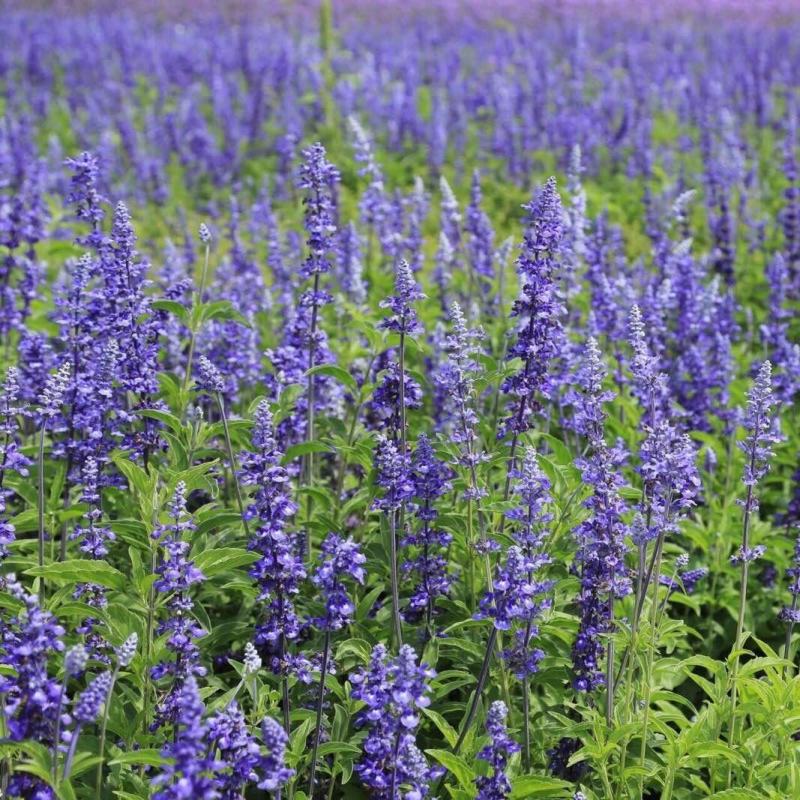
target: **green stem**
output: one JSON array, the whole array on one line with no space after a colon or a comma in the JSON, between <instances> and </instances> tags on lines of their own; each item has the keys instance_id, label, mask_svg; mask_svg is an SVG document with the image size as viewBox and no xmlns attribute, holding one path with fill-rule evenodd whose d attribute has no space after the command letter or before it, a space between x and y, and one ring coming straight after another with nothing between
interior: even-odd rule
<instances>
[{"instance_id":1,"label":"green stem","mask_svg":"<svg viewBox=\"0 0 800 800\"><path fill-rule=\"evenodd\" d=\"M104 761L104 754L106 739L109 709L115 685L119 672L119 664L117 664L112 674L109 690L105 701L101 723L99 741L99 760L96 771L95 796L95 800L100 800L101 796Z\"/></svg>"},{"instance_id":2,"label":"green stem","mask_svg":"<svg viewBox=\"0 0 800 800\"><path fill-rule=\"evenodd\" d=\"M330 649L330 630L326 627L323 649L320 677L320 684L316 710L316 718L312 749L309 782L308 799L313 800L314 795L317 755L321 732L324 700L325 682L327 672Z\"/></svg>"},{"instance_id":3,"label":"green stem","mask_svg":"<svg viewBox=\"0 0 800 800\"><path fill-rule=\"evenodd\" d=\"M397 556L397 516L400 510L390 510L389 515L390 559L390 573L392 604L392 611L393 629L395 644L398 649L402 644L402 632L399 603L399 586Z\"/></svg>"},{"instance_id":4,"label":"green stem","mask_svg":"<svg viewBox=\"0 0 800 800\"><path fill-rule=\"evenodd\" d=\"M184 395L188 390L189 384L191 380L192 372L193 359L196 343L197 330L193 320L191 327L190 340L183 386ZM206 244L204 262L199 287L194 300L201 305L205 287L209 263L210 244Z\"/></svg>"},{"instance_id":5,"label":"green stem","mask_svg":"<svg viewBox=\"0 0 800 800\"><path fill-rule=\"evenodd\" d=\"M245 518L245 509L237 472L237 464L233 450L227 418L224 405L224 400L220 392L216 392L215 394L219 409L222 422L227 453L230 465L233 485L238 507L241 515L245 534L249 537L250 533L248 524Z\"/></svg>"},{"instance_id":6,"label":"green stem","mask_svg":"<svg viewBox=\"0 0 800 800\"><path fill-rule=\"evenodd\" d=\"M44 521L45 513L44 484L44 460L45 438L45 425L43 421L41 428L38 455L38 472L37 495L38 531L38 565L41 569L44 565L45 531L45 525ZM45 579L41 577L42 587Z\"/></svg>"}]
</instances>

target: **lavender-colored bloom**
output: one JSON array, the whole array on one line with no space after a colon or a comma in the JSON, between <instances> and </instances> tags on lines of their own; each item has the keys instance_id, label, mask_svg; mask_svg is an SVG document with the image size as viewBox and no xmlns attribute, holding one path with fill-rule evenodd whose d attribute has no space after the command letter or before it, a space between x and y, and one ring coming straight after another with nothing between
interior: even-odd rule
<instances>
[{"instance_id":1,"label":"lavender-colored bloom","mask_svg":"<svg viewBox=\"0 0 800 800\"><path fill-rule=\"evenodd\" d=\"M339 245L337 249L339 282L344 293L357 305L363 305L367 297L367 287L363 278L362 241L355 224L351 222L347 227L343 228L339 236Z\"/></svg>"},{"instance_id":2,"label":"lavender-colored bloom","mask_svg":"<svg viewBox=\"0 0 800 800\"><path fill-rule=\"evenodd\" d=\"M552 560L542 549L546 529L553 516L546 509L553 502L550 493L550 483L540 469L536 452L533 448L526 448L519 470L511 472L515 481L513 490L521 503L505 514L513 525L512 536L527 561L527 590L531 593L532 601L525 617L520 620L523 624L515 632L514 643L502 653L516 677L523 679L537 671L539 663L545 655L541 649L531 647L531 643L538 634L536 618L552 605L550 601L542 598L552 587L552 582L542 580L537 574Z\"/></svg>"},{"instance_id":3,"label":"lavender-colored bloom","mask_svg":"<svg viewBox=\"0 0 800 800\"><path fill-rule=\"evenodd\" d=\"M701 482L697 468L695 447L687 435L678 433L666 419L659 419L648 433L641 446L639 471L642 477L643 495L639 528L632 537L637 546L661 536L677 532L677 516L693 507L701 489ZM645 523L649 519L649 528Z\"/></svg>"},{"instance_id":4,"label":"lavender-colored bloom","mask_svg":"<svg viewBox=\"0 0 800 800\"><path fill-rule=\"evenodd\" d=\"M471 476L477 466L485 457L478 450L478 435L476 430L479 420L475 410L474 383L480 368L475 358L481 352L480 343L484 336L482 328L469 329L460 306L454 302L449 310L452 327L445 341L445 348L448 358L435 372L435 381L444 394L443 415L447 432L452 439L461 446L460 463L471 471ZM483 493L475 486L470 486L468 499L477 499Z\"/></svg>"},{"instance_id":5,"label":"lavender-colored bloom","mask_svg":"<svg viewBox=\"0 0 800 800\"><path fill-rule=\"evenodd\" d=\"M438 775L438 770L428 768L415 745L416 731L420 721L419 710L429 705L427 682L436 674L425 665L417 665L415 653L409 645L403 645L396 657L390 658L384 645L378 644L373 649L369 665L350 677L353 686L352 697L363 702L366 707L356 716L356 725L368 727L363 755L355 767L361 781L374 797L383 800L398 798L409 800L420 800L428 795L430 781Z\"/></svg>"},{"instance_id":6,"label":"lavender-colored bloom","mask_svg":"<svg viewBox=\"0 0 800 800\"><path fill-rule=\"evenodd\" d=\"M369 427L394 433L400 429L400 371L399 364L395 361L390 361L380 377L380 381L374 390L368 405L368 415L367 423ZM423 394L421 386L407 371L403 375L404 397L404 406L406 410L418 409L422 406Z\"/></svg>"},{"instance_id":7,"label":"lavender-colored bloom","mask_svg":"<svg viewBox=\"0 0 800 800\"><path fill-rule=\"evenodd\" d=\"M258 784L258 788L272 793L276 798L280 796L281 788L294 776L295 771L287 767L285 761L285 754L288 743L288 736L279 723L270 717L265 717L261 724L262 736L267 753L261 760L261 770L264 777Z\"/></svg>"},{"instance_id":8,"label":"lavender-colored bloom","mask_svg":"<svg viewBox=\"0 0 800 800\"><path fill-rule=\"evenodd\" d=\"M391 311L392 315L381 322L380 327L409 336L420 332L422 328L412 304L416 301L425 297L415 279L412 271L408 263L404 258L398 262L395 272L395 293L379 303L380 307Z\"/></svg>"},{"instance_id":9,"label":"lavender-colored bloom","mask_svg":"<svg viewBox=\"0 0 800 800\"><path fill-rule=\"evenodd\" d=\"M0 676L0 696L3 702L7 734L12 741L33 740L49 746L53 742L55 718L61 703L62 689L59 682L48 675L48 664L51 654L65 650L62 640L65 631L49 611L42 609L37 596L28 593L11 578L5 589L24 604L20 614L6 620L0 630L3 645L0 649L0 664L8 668L8 672Z\"/></svg>"},{"instance_id":10,"label":"lavender-colored bloom","mask_svg":"<svg viewBox=\"0 0 800 800\"><path fill-rule=\"evenodd\" d=\"M469 236L466 249L469 257L471 267L483 292L488 292L491 287L493 277L494 232L490 220L482 208L482 197L479 174L477 170L473 173L470 192L470 202L466 210L465 229Z\"/></svg>"},{"instance_id":11,"label":"lavender-colored bloom","mask_svg":"<svg viewBox=\"0 0 800 800\"><path fill-rule=\"evenodd\" d=\"M589 517L577 526L574 533L578 542L577 567L581 587L578 601L581 613L578 635L573 646L574 687L580 691L589 691L604 683L601 661L604 651L602 636L608 633L614 600L630 592L630 581L625 563L627 525L623 522L627 507L620 493L623 483L619 470L625 454L620 448L609 448L603 437L604 405L610 395L602 389L605 373L597 343L591 338L587 344L585 359L578 377L578 382L584 392L577 400L576 419L578 430L588 436L591 455L576 461L585 483L593 487L593 494L584 504L590 511Z\"/></svg>"},{"instance_id":12,"label":"lavender-colored bloom","mask_svg":"<svg viewBox=\"0 0 800 800\"><path fill-rule=\"evenodd\" d=\"M78 726L90 723L96 720L106 702L111 684L111 672L103 672L92 680L89 686L80 694L75 702L73 710L73 715Z\"/></svg>"},{"instance_id":13,"label":"lavender-colored bloom","mask_svg":"<svg viewBox=\"0 0 800 800\"><path fill-rule=\"evenodd\" d=\"M185 483L178 482L170 506L171 524L159 526L152 535L163 550L163 559L156 569L155 591L168 596L166 604L169 616L158 624L156 631L158 635L168 634L167 646L173 655L172 660L159 663L150 671L154 680L159 680L167 676L171 678L170 686L165 696L161 698L156 713L154 729L168 723L176 724L179 715L182 689L190 677L205 675L205 668L201 666L199 650L195 641L206 634L191 613L194 605L189 592L194 585L204 580L202 573L188 557L190 543L183 538L196 528L186 512Z\"/></svg>"},{"instance_id":14,"label":"lavender-colored bloom","mask_svg":"<svg viewBox=\"0 0 800 800\"><path fill-rule=\"evenodd\" d=\"M214 758L214 784L220 800L240 800L247 784L258 782L259 776L257 770L262 759L259 746L248 730L244 714L234 701L210 718L207 724L206 740L208 744L210 758Z\"/></svg>"},{"instance_id":15,"label":"lavender-colored bloom","mask_svg":"<svg viewBox=\"0 0 800 800\"><path fill-rule=\"evenodd\" d=\"M479 602L479 611L474 615L474 619L492 619L494 626L497 630L509 630L515 622L527 620L536 610L535 596L537 592L529 577L537 565L535 559L525 555L520 547L512 546L507 549L505 561L496 568L492 589L486 592Z\"/></svg>"},{"instance_id":16,"label":"lavender-colored bloom","mask_svg":"<svg viewBox=\"0 0 800 800\"><path fill-rule=\"evenodd\" d=\"M89 654L83 644L78 644L67 651L64 660L64 669L65 675L72 676L78 676L83 672L87 664L89 658Z\"/></svg>"},{"instance_id":17,"label":"lavender-colored bloom","mask_svg":"<svg viewBox=\"0 0 800 800\"><path fill-rule=\"evenodd\" d=\"M511 395L513 399L510 415L500 425L498 435L503 438L510 433L515 437L529 429L529 416L540 408L540 395L547 396L550 388L548 369L551 360L556 356L561 324L562 309L557 290L558 271L563 227L563 212L554 177L550 178L535 198L525 207L529 214L529 222L520 254L517 260L517 270L523 283L521 292L512 309L512 316L519 318L516 339L508 350L508 359L520 358L523 363L519 371L507 378L502 385L503 391Z\"/></svg>"},{"instance_id":18,"label":"lavender-colored bloom","mask_svg":"<svg viewBox=\"0 0 800 800\"><path fill-rule=\"evenodd\" d=\"M631 311L629 322L629 339L633 353L631 361L631 369L634 379L634 391L644 410L643 420L644 424L654 425L658 416L664 412L667 401L666 375L659 371L657 359L651 354L646 337L645 326L639 306L635 304Z\"/></svg>"},{"instance_id":19,"label":"lavender-colored bloom","mask_svg":"<svg viewBox=\"0 0 800 800\"><path fill-rule=\"evenodd\" d=\"M70 192L66 199L67 203L75 206L77 218L90 224L91 232L79 242L91 247L98 247L102 241L101 225L104 217L103 205L105 200L98 191L99 167L97 158L89 152L82 152L78 157L66 159L65 164L72 172L70 183Z\"/></svg>"},{"instance_id":20,"label":"lavender-colored bloom","mask_svg":"<svg viewBox=\"0 0 800 800\"><path fill-rule=\"evenodd\" d=\"M124 668L130 665L136 653L138 645L138 634L135 632L130 635L116 651L117 660L119 667Z\"/></svg>"},{"instance_id":21,"label":"lavender-colored bloom","mask_svg":"<svg viewBox=\"0 0 800 800\"><path fill-rule=\"evenodd\" d=\"M39 412L43 419L51 421L60 414L69 385L71 372L70 363L64 362L53 375L49 376L42 393L39 398Z\"/></svg>"},{"instance_id":22,"label":"lavender-colored bloom","mask_svg":"<svg viewBox=\"0 0 800 800\"><path fill-rule=\"evenodd\" d=\"M350 539L345 539L331 532L321 544L321 564L311 578L321 593L325 608L325 614L311 621L323 631L336 631L350 623L356 606L347 594L344 579L348 577L362 585L366 574L363 565L367 558L361 553L358 544Z\"/></svg>"},{"instance_id":23,"label":"lavender-colored bloom","mask_svg":"<svg viewBox=\"0 0 800 800\"><path fill-rule=\"evenodd\" d=\"M198 235L200 240L203 244L208 246L211 242L213 237L209 228L205 223L200 223Z\"/></svg>"},{"instance_id":24,"label":"lavender-colored bloom","mask_svg":"<svg viewBox=\"0 0 800 800\"><path fill-rule=\"evenodd\" d=\"M115 534L108 528L98 524L102 517L101 499L99 485L99 471L98 464L93 458L89 457L84 464L82 472L83 488L81 500L89 506L85 516L85 527L76 527L70 538L80 540L79 549L93 559L104 559L109 553L108 545L116 539Z\"/></svg>"},{"instance_id":25,"label":"lavender-colored bloom","mask_svg":"<svg viewBox=\"0 0 800 800\"><path fill-rule=\"evenodd\" d=\"M305 226L308 236L308 256L300 271L301 277L308 278L330 271L331 265L327 255L333 248L333 235L335 228L333 213L332 193L339 180L339 173L335 166L327 161L325 148L318 143L303 151L304 162L300 170L299 186L307 192L304 202L305 208Z\"/></svg>"},{"instance_id":26,"label":"lavender-colored bloom","mask_svg":"<svg viewBox=\"0 0 800 800\"><path fill-rule=\"evenodd\" d=\"M202 719L204 708L194 676L189 676L175 695L175 732L173 741L163 747L162 754L170 760L152 780L151 784L156 790L153 795L153 800L187 800L191 798L204 798L208 800L216 800L219 796L211 771L215 762L207 756L208 730Z\"/></svg>"},{"instance_id":27,"label":"lavender-colored bloom","mask_svg":"<svg viewBox=\"0 0 800 800\"><path fill-rule=\"evenodd\" d=\"M477 778L475 782L478 789L477 800L503 800L509 796L511 791L511 784L506 774L509 756L519 751L520 747L508 734L506 724L508 709L502 701L494 701L490 707L487 716L486 726L490 739L490 744L478 752L477 758L486 762L490 765L492 773L489 777L482 776Z\"/></svg>"},{"instance_id":28,"label":"lavender-colored bloom","mask_svg":"<svg viewBox=\"0 0 800 800\"><path fill-rule=\"evenodd\" d=\"M770 414L774 403L771 382L771 362L765 361L761 366L753 385L748 392L744 420L747 435L744 441L737 443L746 455L743 482L749 489L754 489L757 484L766 474L772 454L771 446L779 440ZM758 510L758 501L752 496L744 505L747 512Z\"/></svg>"},{"instance_id":29,"label":"lavender-colored bloom","mask_svg":"<svg viewBox=\"0 0 800 800\"><path fill-rule=\"evenodd\" d=\"M205 391L213 394L217 393L221 393L225 391L225 382L219 370L211 362L206 356L202 355L198 358L197 367L198 375L196 379L196 385L199 390Z\"/></svg>"},{"instance_id":30,"label":"lavender-colored bloom","mask_svg":"<svg viewBox=\"0 0 800 800\"><path fill-rule=\"evenodd\" d=\"M448 594L452 581L448 571L448 561L443 551L449 546L452 537L446 532L436 528L435 521L438 514L436 507L437 500L450 490L452 474L449 468L438 460L428 437L422 434L419 438L411 460L411 478L414 488L415 514L420 526L401 540L403 546L413 546L417 548L417 557L404 561L402 571L416 575L416 583L404 614L407 619L426 613L429 626L437 599Z\"/></svg>"},{"instance_id":31,"label":"lavender-colored bloom","mask_svg":"<svg viewBox=\"0 0 800 800\"><path fill-rule=\"evenodd\" d=\"M412 498L414 494L415 487L411 477L409 457L400 453L395 443L384 435L379 435L375 455L376 477L376 485L384 490L381 497L375 500L374 507L389 513L396 511L406 502Z\"/></svg>"},{"instance_id":32,"label":"lavender-colored bloom","mask_svg":"<svg viewBox=\"0 0 800 800\"><path fill-rule=\"evenodd\" d=\"M300 622L292 602L306 574L302 558L300 541L285 529L297 508L292 499L288 473L280 463L282 456L276 440L271 411L266 401L260 401L251 438L253 450L242 455L242 482L257 488L244 516L253 523L248 548L258 554L259 560L250 568L250 574L258 583L262 616L256 628L255 644L274 651L271 667L275 673L283 669L281 654L286 642L296 639L300 631Z\"/></svg>"}]
</instances>

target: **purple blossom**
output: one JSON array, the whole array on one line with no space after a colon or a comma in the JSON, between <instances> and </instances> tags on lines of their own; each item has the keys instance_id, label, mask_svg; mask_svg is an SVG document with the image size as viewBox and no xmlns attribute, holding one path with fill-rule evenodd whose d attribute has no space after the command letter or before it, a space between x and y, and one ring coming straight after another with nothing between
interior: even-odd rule
<instances>
[{"instance_id":1,"label":"purple blossom","mask_svg":"<svg viewBox=\"0 0 800 800\"><path fill-rule=\"evenodd\" d=\"M261 762L261 771L264 776L258 784L258 788L272 793L274 797L280 798L281 788L294 776L295 771L287 767L285 761L285 755L289 737L279 723L270 717L265 717L261 724L262 736L267 752Z\"/></svg>"},{"instance_id":2,"label":"purple blossom","mask_svg":"<svg viewBox=\"0 0 800 800\"><path fill-rule=\"evenodd\" d=\"M300 540L285 529L298 508L292 499L288 473L280 464L282 454L277 443L269 404L263 399L258 406L251 439L253 450L242 455L242 481L245 486L255 486L256 490L244 515L251 523L251 539L247 547L259 555L258 561L250 568L250 574L257 582L259 587L260 619L256 628L256 645L277 651L271 663L273 671L278 672L285 667L281 662L286 642L296 639L300 631L300 623L293 602L306 573L302 558Z\"/></svg>"},{"instance_id":3,"label":"purple blossom","mask_svg":"<svg viewBox=\"0 0 800 800\"><path fill-rule=\"evenodd\" d=\"M411 477L409 457L400 453L395 443L384 435L379 435L375 453L376 485L383 490L383 495L374 501L374 507L389 513L395 512L414 495L415 487Z\"/></svg>"},{"instance_id":4,"label":"purple blossom","mask_svg":"<svg viewBox=\"0 0 800 800\"><path fill-rule=\"evenodd\" d=\"M350 539L345 539L331 532L321 544L321 562L311 580L321 593L325 608L325 614L311 621L323 631L335 631L351 623L355 607L346 590L344 579L349 578L362 585L366 574L363 565L366 561L357 544Z\"/></svg>"},{"instance_id":5,"label":"purple blossom","mask_svg":"<svg viewBox=\"0 0 800 800\"><path fill-rule=\"evenodd\" d=\"M305 226L308 236L308 255L300 271L301 278L311 278L330 271L331 265L328 256L334 245L333 236L335 229L333 214L333 192L340 178L337 168L327 161L325 149L321 144L317 143L303 152L304 162L300 169L299 186L307 192L304 202L305 210Z\"/></svg>"},{"instance_id":6,"label":"purple blossom","mask_svg":"<svg viewBox=\"0 0 800 800\"><path fill-rule=\"evenodd\" d=\"M151 784L156 790L153 794L153 800L184 800L203 797L207 800L216 800L219 794L211 772L216 763L207 756L208 729L202 720L204 709L195 677L190 674L175 694L174 713L175 734L173 740L162 749L162 754L170 760L152 780Z\"/></svg>"},{"instance_id":7,"label":"purple blossom","mask_svg":"<svg viewBox=\"0 0 800 800\"><path fill-rule=\"evenodd\" d=\"M153 728L157 728L169 723L176 724L179 714L183 686L191 677L204 675L206 671L200 663L199 650L196 641L206 633L191 614L194 604L189 589L204 580L204 576L188 556L191 544L183 538L194 531L195 527L186 510L185 483L178 482L169 509L172 522L158 527L152 536L163 550L163 558L156 570L155 591L168 596L165 604L169 615L157 625L156 631L158 635L168 634L167 647L172 653L172 660L159 662L150 672L155 681L170 676L171 682L166 694L160 699Z\"/></svg>"},{"instance_id":8,"label":"purple blossom","mask_svg":"<svg viewBox=\"0 0 800 800\"><path fill-rule=\"evenodd\" d=\"M435 524L438 513L436 506L438 499L451 490L452 471L437 458L428 437L421 433L411 460L411 478L414 488L414 514L419 522L417 530L410 533L401 540L401 546L416 548L416 556L402 563L403 572L415 575L416 582L405 612L406 619L414 618L425 612L428 626L430 626L437 598L447 596L453 579L448 570L448 562L445 552L452 538L448 533L437 528Z\"/></svg>"},{"instance_id":9,"label":"purple blossom","mask_svg":"<svg viewBox=\"0 0 800 800\"><path fill-rule=\"evenodd\" d=\"M508 709L502 701L496 701L491 704L487 716L486 726L491 742L477 753L477 758L488 763L491 769L491 775L478 777L475 782L478 789L477 800L503 800L510 796L511 784L506 773L509 757L520 750L519 746L508 734L506 724Z\"/></svg>"},{"instance_id":10,"label":"purple blossom","mask_svg":"<svg viewBox=\"0 0 800 800\"><path fill-rule=\"evenodd\" d=\"M225 382L219 370L211 362L206 356L201 355L198 360L197 365L198 375L196 379L196 385L199 390L208 392L213 394L218 393L223 393L225 390Z\"/></svg>"},{"instance_id":11,"label":"purple blossom","mask_svg":"<svg viewBox=\"0 0 800 800\"><path fill-rule=\"evenodd\" d=\"M530 427L529 417L541 406L540 395L547 396L550 389L548 370L550 362L557 354L557 346L561 328L562 305L559 298L557 285L563 227L563 212L554 177L550 178L534 199L525 207L529 214L529 220L520 255L517 260L517 270L523 283L520 296L514 303L511 314L519 319L515 341L508 349L508 360L520 358L523 364L518 371L504 380L502 390L513 397L509 416L501 424L497 435L502 438L511 433L515 438Z\"/></svg>"},{"instance_id":12,"label":"purple blossom","mask_svg":"<svg viewBox=\"0 0 800 800\"><path fill-rule=\"evenodd\" d=\"M408 262L404 259L400 259L395 270L395 293L379 303L380 307L392 311L391 315L380 323L380 327L409 337L423 330L412 304L425 297L416 281Z\"/></svg>"},{"instance_id":13,"label":"purple blossom","mask_svg":"<svg viewBox=\"0 0 800 800\"><path fill-rule=\"evenodd\" d=\"M614 600L630 593L630 580L625 562L627 528L624 519L628 508L620 493L623 483L619 469L625 454L620 448L609 448L602 433L605 416L603 405L610 397L602 388L606 374L595 339L589 339L583 364L577 377L583 394L577 398L576 418L578 430L587 435L590 447L590 456L576 460L585 483L593 488L593 494L584 504L590 515L573 531L578 543L577 566L580 583L579 605L581 616L578 633L573 648L574 687L580 691L591 691L605 681L600 664L605 649L601 637L609 632Z\"/></svg>"},{"instance_id":14,"label":"purple blossom","mask_svg":"<svg viewBox=\"0 0 800 800\"><path fill-rule=\"evenodd\" d=\"M420 800L428 795L430 781L440 773L428 767L415 744L416 732L420 722L419 711L430 704L428 682L436 674L425 665L417 665L415 653L409 645L403 645L396 657L390 658L384 645L378 644L373 649L369 665L349 677L353 687L351 694L354 699L362 701L366 707L356 716L356 725L368 728L362 756L356 766L356 771L362 783L374 797L383 800Z\"/></svg>"}]
</instances>

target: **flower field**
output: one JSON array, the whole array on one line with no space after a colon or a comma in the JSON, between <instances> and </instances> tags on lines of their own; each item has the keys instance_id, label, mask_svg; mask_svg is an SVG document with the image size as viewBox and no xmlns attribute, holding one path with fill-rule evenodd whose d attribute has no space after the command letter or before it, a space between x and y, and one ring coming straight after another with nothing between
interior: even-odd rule
<instances>
[{"instance_id":1,"label":"flower field","mask_svg":"<svg viewBox=\"0 0 800 800\"><path fill-rule=\"evenodd\" d=\"M792 2L634 3L329 2L170 5L141 0L124 9L103 2L7 8L0 21L0 450L0 798L43 800L362 800L658 800L800 799L800 330L799 11Z\"/></svg>"}]
</instances>

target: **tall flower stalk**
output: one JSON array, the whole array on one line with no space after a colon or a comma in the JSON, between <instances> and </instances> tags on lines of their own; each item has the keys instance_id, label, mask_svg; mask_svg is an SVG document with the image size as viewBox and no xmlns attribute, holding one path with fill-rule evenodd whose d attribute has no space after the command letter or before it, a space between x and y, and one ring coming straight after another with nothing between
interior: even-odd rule
<instances>
[{"instance_id":1,"label":"tall flower stalk","mask_svg":"<svg viewBox=\"0 0 800 800\"><path fill-rule=\"evenodd\" d=\"M365 572L363 565L366 559L355 542L343 539L331 532L321 545L322 561L311 580L321 593L325 605L323 615L310 621L318 629L324 631L324 639L312 750L310 768L308 797L313 798L314 794L317 754L320 740L325 692L325 683L328 670L331 646L331 634L351 623L355 607L346 590L344 579L349 578L360 584L364 582Z\"/></svg>"},{"instance_id":2,"label":"tall flower stalk","mask_svg":"<svg viewBox=\"0 0 800 800\"><path fill-rule=\"evenodd\" d=\"M317 334L320 308L331 301L331 295L320 288L320 277L332 269L330 254L334 248L336 229L333 208L335 186L340 180L339 172L334 165L327 161L325 147L317 143L303 152L304 162L301 167L299 185L306 193L304 200L305 212L304 223L307 234L307 257L300 270L300 278L312 281L312 287L304 291L300 299L300 304L310 309L310 321L307 337L308 358L307 363L307 397L306 440L310 442L314 440L315 410L315 376L313 369L317 363L316 356L319 345ZM309 452L305 458L305 484L312 485L314 470L313 453ZM310 505L306 516L310 516Z\"/></svg>"},{"instance_id":3,"label":"tall flower stalk","mask_svg":"<svg viewBox=\"0 0 800 800\"><path fill-rule=\"evenodd\" d=\"M758 501L755 493L759 482L767 473L772 452L771 447L778 439L774 429L771 413L774 403L771 381L771 362L765 361L761 366L747 397L744 422L747 434L745 438L739 445L746 457L743 478L747 496L743 502L742 542L740 548L732 557L732 563L740 565L740 584L736 634L732 648L733 664L731 679L731 705L730 742L735 743L736 729L737 684L741 649L744 643L744 629L747 600L747 587L750 563L764 553L763 546L751 547L750 532L752 517L758 510Z\"/></svg>"}]
</instances>

